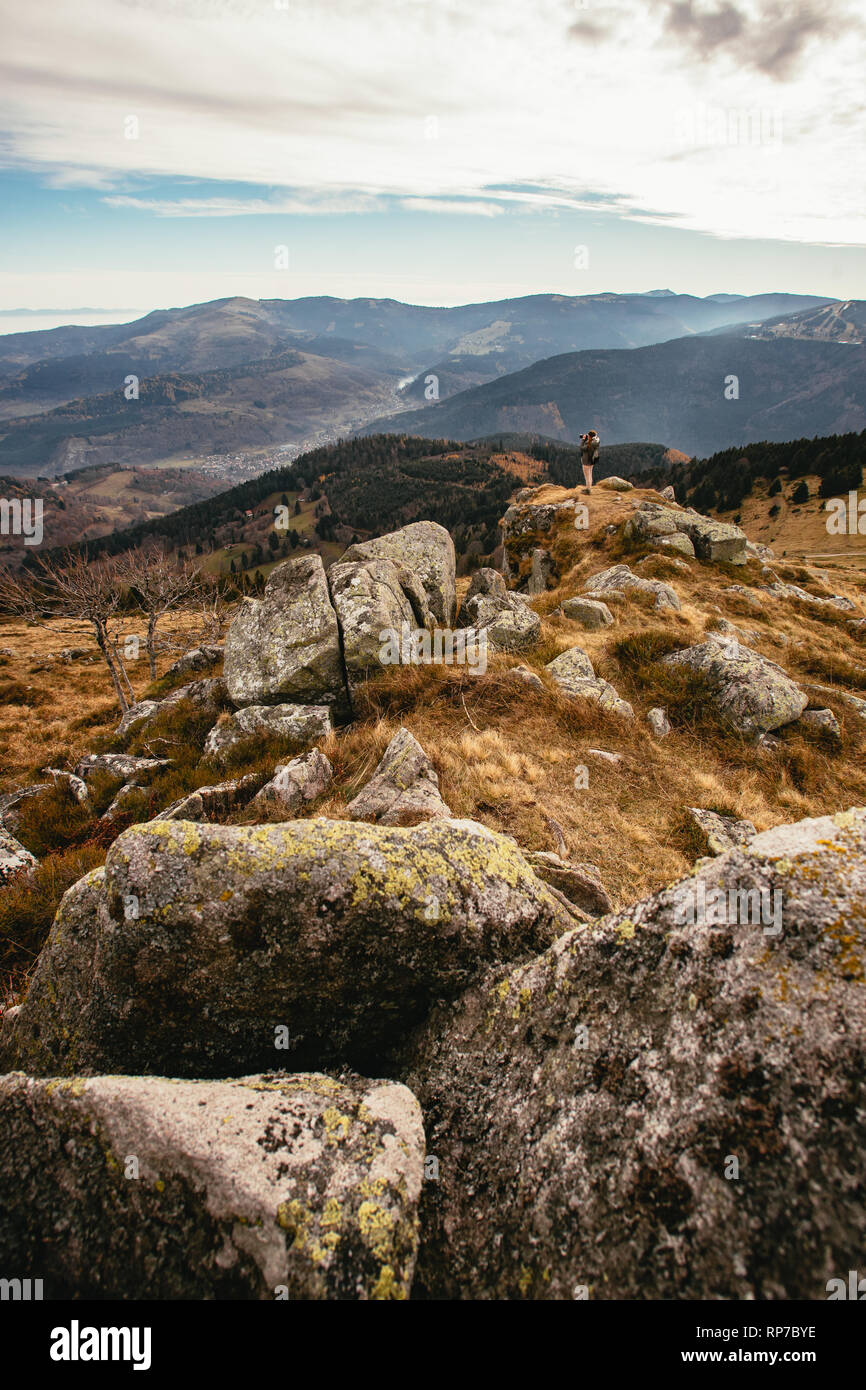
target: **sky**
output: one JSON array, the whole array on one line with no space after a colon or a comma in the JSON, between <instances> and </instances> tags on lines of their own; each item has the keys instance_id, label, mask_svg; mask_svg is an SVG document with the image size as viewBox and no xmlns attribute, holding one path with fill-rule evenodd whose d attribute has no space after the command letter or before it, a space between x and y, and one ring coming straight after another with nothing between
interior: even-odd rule
<instances>
[{"instance_id":1,"label":"sky","mask_svg":"<svg viewBox=\"0 0 866 1390\"><path fill-rule=\"evenodd\" d=\"M291 298L312 294L395 298L415 303L452 304L547 292L577 295L667 288L686 293L793 291L842 298L866 298L866 14L858 0L816 0L804 4L754 0L274 0L36 0L0 0L0 332L117 317L232 295Z\"/></svg>"}]
</instances>

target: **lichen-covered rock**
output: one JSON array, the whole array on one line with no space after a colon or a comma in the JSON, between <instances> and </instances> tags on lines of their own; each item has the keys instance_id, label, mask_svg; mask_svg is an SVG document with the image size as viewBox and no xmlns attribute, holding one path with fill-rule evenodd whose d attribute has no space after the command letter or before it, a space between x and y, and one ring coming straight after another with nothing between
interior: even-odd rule
<instances>
[{"instance_id":1,"label":"lichen-covered rock","mask_svg":"<svg viewBox=\"0 0 866 1390\"><path fill-rule=\"evenodd\" d=\"M747 560L747 537L739 527L707 517L690 508L665 507L658 503L644 501L627 524L633 533L644 537L679 534L685 535L693 545L693 553L706 561L744 564Z\"/></svg>"},{"instance_id":2,"label":"lichen-covered rock","mask_svg":"<svg viewBox=\"0 0 866 1390\"><path fill-rule=\"evenodd\" d=\"M479 594L491 594L502 597L507 593L507 587L503 576L495 569L488 567L481 567L473 573L467 592L464 599L464 603Z\"/></svg>"},{"instance_id":3,"label":"lichen-covered rock","mask_svg":"<svg viewBox=\"0 0 866 1390\"><path fill-rule=\"evenodd\" d=\"M424 1168L424 1136L418 1103L403 1085L351 1076L272 1073L215 1081L112 1076L39 1081L17 1074L0 1078L0 1244L5 1266L43 1280L45 1297L59 1299L405 1299L410 1291L417 1245L417 1208Z\"/></svg>"},{"instance_id":4,"label":"lichen-covered rock","mask_svg":"<svg viewBox=\"0 0 866 1390\"><path fill-rule=\"evenodd\" d=\"M633 490L633 484L627 480L617 475L611 475L606 478L602 479L598 482L598 487L608 490L619 492L625 492Z\"/></svg>"},{"instance_id":5,"label":"lichen-covered rock","mask_svg":"<svg viewBox=\"0 0 866 1390\"><path fill-rule=\"evenodd\" d=\"M829 709L807 710L800 716L799 723L813 732L823 736L833 742L840 743L842 738L840 725L834 713Z\"/></svg>"},{"instance_id":6,"label":"lichen-covered rock","mask_svg":"<svg viewBox=\"0 0 866 1390\"><path fill-rule=\"evenodd\" d=\"M410 571L391 560L381 558L366 561L341 562L332 566L328 575L332 599L339 622L345 666L350 686L382 671L382 651L392 633L401 642L404 631L410 633L424 625L422 612L419 616L417 600L426 605L426 597L416 586ZM413 596L417 599L413 609Z\"/></svg>"},{"instance_id":7,"label":"lichen-covered rock","mask_svg":"<svg viewBox=\"0 0 866 1390\"><path fill-rule=\"evenodd\" d=\"M276 767L273 778L253 796L253 805L278 809L289 815L294 815L326 791L333 778L332 764L316 747L308 753Z\"/></svg>"},{"instance_id":8,"label":"lichen-covered rock","mask_svg":"<svg viewBox=\"0 0 866 1390\"><path fill-rule=\"evenodd\" d=\"M87 802L90 796L88 788L84 780L74 774L62 769L47 767L42 769L42 774L51 778L53 783L65 787L72 798L80 804Z\"/></svg>"},{"instance_id":9,"label":"lichen-covered rock","mask_svg":"<svg viewBox=\"0 0 866 1390\"><path fill-rule=\"evenodd\" d=\"M504 677L518 681L531 688L537 690L544 690L544 684L540 677L536 673L522 663L503 672Z\"/></svg>"},{"instance_id":10,"label":"lichen-covered rock","mask_svg":"<svg viewBox=\"0 0 866 1390\"><path fill-rule=\"evenodd\" d=\"M311 553L282 563L271 572L261 600L246 600L229 628L225 646L224 671L229 697L238 706L288 703L332 706L340 718L349 711L337 621L320 555Z\"/></svg>"},{"instance_id":11,"label":"lichen-covered rock","mask_svg":"<svg viewBox=\"0 0 866 1390\"><path fill-rule=\"evenodd\" d=\"M247 804L253 797L260 779L254 773L243 777L208 786L203 786L172 803L154 818L160 820L195 820L207 817L224 815Z\"/></svg>"},{"instance_id":12,"label":"lichen-covered rock","mask_svg":"<svg viewBox=\"0 0 866 1390\"><path fill-rule=\"evenodd\" d=\"M596 676L589 657L579 647L574 647L554 658L546 667L562 691L571 699L587 699L599 704L603 709L629 719L634 718L634 711L630 703L620 698L613 686L602 678Z\"/></svg>"},{"instance_id":13,"label":"lichen-covered rock","mask_svg":"<svg viewBox=\"0 0 866 1390\"><path fill-rule=\"evenodd\" d=\"M663 738L668 736L671 731L671 726L665 709L661 707L654 707L647 712L647 721L653 734L657 738Z\"/></svg>"},{"instance_id":14,"label":"lichen-covered rock","mask_svg":"<svg viewBox=\"0 0 866 1390\"><path fill-rule=\"evenodd\" d=\"M517 652L526 650L536 644L540 633L540 618L528 604L527 597L508 592L476 592L472 597L465 600L461 607L459 620L460 628L472 628L486 634L486 640L491 647L498 650Z\"/></svg>"},{"instance_id":15,"label":"lichen-covered rock","mask_svg":"<svg viewBox=\"0 0 866 1390\"><path fill-rule=\"evenodd\" d=\"M571 620L576 621L586 630L597 630L613 624L614 618L609 608L603 601L577 596L562 601L562 615Z\"/></svg>"},{"instance_id":16,"label":"lichen-covered rock","mask_svg":"<svg viewBox=\"0 0 866 1390\"><path fill-rule=\"evenodd\" d=\"M219 762L228 752L239 744L256 737L263 739L274 738L290 740L298 749L304 748L333 732L330 707L287 704L262 706L247 706L216 725L208 734L203 751L203 758Z\"/></svg>"},{"instance_id":17,"label":"lichen-covered rock","mask_svg":"<svg viewBox=\"0 0 866 1390\"><path fill-rule=\"evenodd\" d=\"M544 593L555 584L555 564L548 550L542 547L536 547L532 552L530 573L527 580L525 592L530 596L534 596Z\"/></svg>"},{"instance_id":18,"label":"lichen-covered rock","mask_svg":"<svg viewBox=\"0 0 866 1390\"><path fill-rule=\"evenodd\" d=\"M653 548L665 551L673 551L688 558L695 558L695 551L693 543L688 536L678 532L671 535L663 536L652 542Z\"/></svg>"},{"instance_id":19,"label":"lichen-covered rock","mask_svg":"<svg viewBox=\"0 0 866 1390\"><path fill-rule=\"evenodd\" d=\"M567 934L529 965L492 972L451 1011L438 1013L410 1051L401 1074L423 1105L429 1151L438 1155L440 1180L425 1191L424 1235L415 1288L433 1299L825 1299L827 1279L858 1267L866 1239L863 1078L866 1067L866 811L859 810L766 831L748 847L708 861L697 874L629 909Z\"/></svg>"},{"instance_id":20,"label":"lichen-covered rock","mask_svg":"<svg viewBox=\"0 0 866 1390\"><path fill-rule=\"evenodd\" d=\"M156 773L169 765L169 759L140 757L123 753L87 754L75 767L75 775L86 783L88 778L95 773L103 773L119 781L129 782L139 786L145 785L151 781Z\"/></svg>"},{"instance_id":21,"label":"lichen-covered rock","mask_svg":"<svg viewBox=\"0 0 866 1390\"><path fill-rule=\"evenodd\" d=\"M819 596L812 594L795 584L776 581L768 586L768 592L779 597L795 598L814 607L821 608L832 608L844 612L857 612L856 606L853 601L844 596L837 595Z\"/></svg>"},{"instance_id":22,"label":"lichen-covered rock","mask_svg":"<svg viewBox=\"0 0 866 1390\"><path fill-rule=\"evenodd\" d=\"M392 826L412 826L422 822L451 816L451 811L440 795L438 776L427 754L409 730L402 727L389 743L371 779L346 808L351 819L369 821Z\"/></svg>"},{"instance_id":23,"label":"lichen-covered rock","mask_svg":"<svg viewBox=\"0 0 866 1390\"><path fill-rule=\"evenodd\" d=\"M341 558L340 565L352 561L391 560L417 577L424 589L432 616L441 627L453 627L456 611L456 576L454 544L448 531L439 524L428 521L420 521L383 536L350 545Z\"/></svg>"},{"instance_id":24,"label":"lichen-covered rock","mask_svg":"<svg viewBox=\"0 0 866 1390\"><path fill-rule=\"evenodd\" d=\"M702 674L708 681L712 700L721 720L737 732L747 736L771 731L798 718L806 708L808 698L780 666L738 643L721 644L715 639L663 656L662 664L684 666Z\"/></svg>"},{"instance_id":25,"label":"lichen-covered rock","mask_svg":"<svg viewBox=\"0 0 866 1390\"><path fill-rule=\"evenodd\" d=\"M21 1068L35 1074L110 1071L210 1076L274 1066L274 1027L283 1024L291 1040L275 1061L303 1067L337 1064L376 1065L424 1017L433 1001L460 993L486 963L514 959L544 947L572 922L511 841L469 821L433 821L408 829L312 819L256 826L223 826L185 821L156 821L131 827L110 847L104 869L88 875L66 893L19 1015L0 1027L0 1070Z\"/></svg>"},{"instance_id":26,"label":"lichen-covered rock","mask_svg":"<svg viewBox=\"0 0 866 1390\"><path fill-rule=\"evenodd\" d=\"M159 701L150 699L137 702L130 706L123 715L115 730L117 738L125 738L138 729L142 728L155 717L159 710Z\"/></svg>"},{"instance_id":27,"label":"lichen-covered rock","mask_svg":"<svg viewBox=\"0 0 866 1390\"><path fill-rule=\"evenodd\" d=\"M195 674L211 670L223 659L224 651L222 646L214 644L204 644L187 651L172 664L165 673L166 677L172 678L181 675Z\"/></svg>"},{"instance_id":28,"label":"lichen-covered rock","mask_svg":"<svg viewBox=\"0 0 866 1390\"><path fill-rule=\"evenodd\" d=\"M564 894L569 901L590 916L599 917L611 911L613 906L611 899L601 880L600 873L596 865L584 862L565 860L555 853L543 851L532 851L526 856L538 877Z\"/></svg>"},{"instance_id":29,"label":"lichen-covered rock","mask_svg":"<svg viewBox=\"0 0 866 1390\"><path fill-rule=\"evenodd\" d=\"M721 814L705 808L687 807L688 816L704 840L706 851L710 854L716 855L724 853L731 849L748 847L757 834L755 827L749 820L740 820L735 817Z\"/></svg>"},{"instance_id":30,"label":"lichen-covered rock","mask_svg":"<svg viewBox=\"0 0 866 1390\"><path fill-rule=\"evenodd\" d=\"M608 592L613 593L632 589L656 595L656 609L660 611L666 608L679 611L681 606L678 596L671 586L660 581L646 579L633 573L626 564L618 564L596 574L586 581L583 587L585 593L606 597Z\"/></svg>"},{"instance_id":31,"label":"lichen-covered rock","mask_svg":"<svg viewBox=\"0 0 866 1390\"><path fill-rule=\"evenodd\" d=\"M0 884L6 884L18 875L36 867L38 862L34 855L23 846L6 830L0 828Z\"/></svg>"}]
</instances>

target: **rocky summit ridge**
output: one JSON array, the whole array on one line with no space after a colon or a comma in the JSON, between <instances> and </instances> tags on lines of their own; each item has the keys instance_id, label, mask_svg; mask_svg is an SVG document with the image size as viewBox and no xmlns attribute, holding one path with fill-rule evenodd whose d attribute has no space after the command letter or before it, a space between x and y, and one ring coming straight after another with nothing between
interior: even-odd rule
<instances>
[{"instance_id":1,"label":"rocky summit ridge","mask_svg":"<svg viewBox=\"0 0 866 1390\"><path fill-rule=\"evenodd\" d=\"M329 571L310 553L275 567L260 598L241 604L220 652L192 653L175 677L198 677L130 709L109 748L1 799L0 875L8 883L34 872L36 858L14 835L47 786L86 806L110 784L106 860L67 890L25 990L0 1016L0 1243L5 1265L44 1279L49 1297L405 1299L815 1299L862 1255L866 1033L866 808L844 804L762 828L719 807L684 806L693 851L687 871L631 902L615 902L596 863L574 855L560 824L548 816L556 853L460 812L458 782L441 787L434 745L399 723L336 811L344 750L386 697L399 712L435 633L471 633L485 653L490 708L542 708L614 747L586 747L581 774L626 779L638 746L675 748L684 715L755 759L774 759L787 738L837 751L866 715L866 702L821 704L822 690L769 639L768 612L790 609L851 644L864 618L857 600L807 576L799 581L740 531L613 478L599 500L551 488L518 492L502 523L502 564L458 582L449 532L424 520L351 548ZM183 715L200 721L202 778L148 817L135 811L172 768L172 750L145 741ZM453 688L475 737L465 665ZM382 633L398 633L396 669L383 668ZM705 595L726 595L746 628L715 611Z\"/></svg>"}]
</instances>

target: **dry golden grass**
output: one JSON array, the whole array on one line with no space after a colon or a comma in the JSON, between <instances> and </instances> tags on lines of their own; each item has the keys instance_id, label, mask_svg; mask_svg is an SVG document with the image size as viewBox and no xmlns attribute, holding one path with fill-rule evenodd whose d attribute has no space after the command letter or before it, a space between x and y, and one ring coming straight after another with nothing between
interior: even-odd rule
<instances>
[{"instance_id":1,"label":"dry golden grass","mask_svg":"<svg viewBox=\"0 0 866 1390\"><path fill-rule=\"evenodd\" d=\"M753 821L757 829L866 802L866 721L835 695L809 690L812 707L832 707L844 730L841 750L797 726L778 732L778 747L763 750L717 726L697 682L651 661L653 653L696 642L722 617L736 624L754 647L803 681L862 691L866 661L863 639L846 626L847 615L761 594L761 565L715 566L692 560L681 570L666 555L637 546L624 555L619 536L607 536L605 527L630 515L633 501L656 494L593 492L589 534L564 523L553 540L565 575L558 588L534 601L542 617L541 642L527 655L492 655L484 676L449 666L391 667L366 685L358 700L355 722L320 745L334 766L334 783L307 814L344 818L347 804L368 780L389 741L402 724L412 732L433 759L444 797L455 815L475 819L533 849L557 849L559 826L571 857L595 863L616 905L624 905L689 872L698 849L683 808L698 804ZM13 647L14 656L0 659L0 679L14 695L0 710L3 787L22 783L47 764L66 766L112 732L118 718L102 666L53 663L48 671L34 670L50 650L91 645L83 629L67 622L44 630L6 624L0 630L0 647ZM657 614L643 595L631 593L613 609L615 626L591 634L551 611L564 599L581 590L587 577L622 558L639 573L671 582L682 601L682 612ZM598 672L635 706L632 723L562 695L544 667L556 654L576 645L586 651ZM197 765L197 730L177 766L142 800L141 816L153 815L176 794L221 777ZM230 775L254 770L264 777L283 750L253 746ZM675 728L662 742L652 738L644 716L655 703L668 706ZM832 589L859 599L863 577L855 570L833 572ZM814 593L828 592L819 574L796 565L797 582ZM533 689L508 673L519 662L541 675L542 689ZM99 843L75 838L65 853L99 854ZM559 500L575 494L547 486L533 500ZM621 754L618 767L591 756L593 748ZM759 609L728 587L733 583L754 590ZM148 687L145 664L140 662L134 680L139 695ZM575 784L579 768L587 768L588 785ZM255 814L247 809L231 819L248 822ZM39 921L44 923L47 909L42 894Z\"/></svg>"}]
</instances>

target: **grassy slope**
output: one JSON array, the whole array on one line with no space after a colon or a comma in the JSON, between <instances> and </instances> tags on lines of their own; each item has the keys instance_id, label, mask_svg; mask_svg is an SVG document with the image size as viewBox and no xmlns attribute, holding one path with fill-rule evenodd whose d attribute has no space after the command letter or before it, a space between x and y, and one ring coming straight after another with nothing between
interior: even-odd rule
<instances>
[{"instance_id":1,"label":"grassy slope","mask_svg":"<svg viewBox=\"0 0 866 1390\"><path fill-rule=\"evenodd\" d=\"M763 582L757 562L734 570L692 561L686 574L659 553L624 552L620 535L607 536L605 527L626 520L633 500L656 495L642 490L623 495L595 490L588 534L563 524L553 544L565 576L559 588L534 601L543 618L540 645L522 660L541 674L545 690L530 691L505 674L518 657L493 656L483 677L449 667L391 668L369 683L355 724L322 745L335 768L334 788L311 812L342 818L347 802L367 780L388 741L401 724L412 730L434 759L444 797L456 815L475 818L537 850L557 847L551 818L563 829L571 856L596 863L616 903L625 904L686 872L702 850L683 818L684 806L702 805L750 819L758 829L866 801L866 723L836 697L813 692L812 705L833 707L843 727L844 745L837 752L797 729L781 730L779 747L767 752L718 728L695 691L666 682L641 658L656 644L687 645L722 616L755 635L751 643L803 682L815 681L866 694L866 651L839 614L816 615L796 601L774 599L755 610L742 595L724 592L731 583L753 586ZM0 627L0 645L14 654L0 657L0 756L4 789L36 777L44 765L70 766L77 757L110 737L117 717L99 665L45 663L46 654L66 646L92 646L83 628L65 622L42 631L7 622ZM623 557L641 573L673 583L684 609L661 620L638 595L617 606L615 627L586 634L572 622L549 615L562 598L579 591L586 577ZM586 649L597 669L634 705L637 718L630 726L590 705L566 701L544 671L545 662L574 644ZM104 852L109 838L83 821L70 848L44 861L39 914L28 946L13 954L17 971L26 966L43 938L59 893ZM176 770L139 809L145 819L193 784L219 779L196 769L192 744ZM644 714L655 704L666 704L678 721L670 737L659 743L649 738ZM862 603L866 585L858 568L839 566L832 587ZM16 889L0 889L0 938L13 947ZM775 571L817 593L823 589L813 572L781 563ZM277 756L260 747L249 750L249 765L261 770ZM619 768L592 759L592 747L622 753ZM559 500L574 494L549 485L534 500ZM144 662L132 669L138 695L147 688ZM580 764L589 768L589 786L575 789L575 771Z\"/></svg>"}]
</instances>

